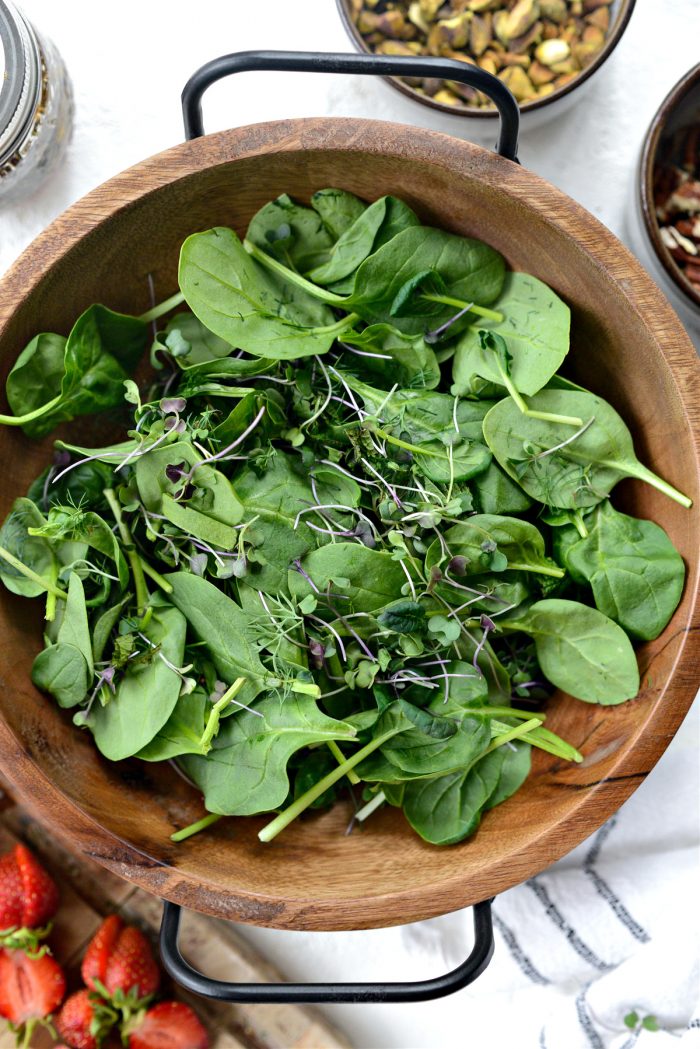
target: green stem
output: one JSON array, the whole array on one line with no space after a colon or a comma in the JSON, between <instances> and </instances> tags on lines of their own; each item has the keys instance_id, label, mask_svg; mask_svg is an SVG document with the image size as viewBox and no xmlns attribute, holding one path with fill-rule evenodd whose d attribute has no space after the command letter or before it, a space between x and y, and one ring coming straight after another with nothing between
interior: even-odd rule
<instances>
[{"instance_id":1,"label":"green stem","mask_svg":"<svg viewBox=\"0 0 700 1049\"><path fill-rule=\"evenodd\" d=\"M469 311L479 316L492 320L497 323L502 323L504 319L504 315L500 312L455 298L436 294L423 294L421 297L426 300L453 306L460 309L464 309L469 307Z\"/></svg>"},{"instance_id":2,"label":"green stem","mask_svg":"<svg viewBox=\"0 0 700 1049\"><path fill-rule=\"evenodd\" d=\"M104 496L114 516L131 569L135 587L137 605L140 612L144 613L148 603L149 595L141 561L135 547L131 533L123 518L120 504L113 489L104 489Z\"/></svg>"},{"instance_id":3,"label":"green stem","mask_svg":"<svg viewBox=\"0 0 700 1049\"><path fill-rule=\"evenodd\" d=\"M421 447L402 440L391 435L384 430L372 424L371 429L373 433L392 444L415 453L444 460L449 462L449 457L433 451L429 451Z\"/></svg>"},{"instance_id":4,"label":"green stem","mask_svg":"<svg viewBox=\"0 0 700 1049\"><path fill-rule=\"evenodd\" d=\"M341 764L345 761L345 757L335 741L329 741L327 744L328 748L338 763ZM352 769L347 772L347 777L350 783L354 785L359 784L361 781L360 777Z\"/></svg>"},{"instance_id":5,"label":"green stem","mask_svg":"<svg viewBox=\"0 0 700 1049\"><path fill-rule=\"evenodd\" d=\"M137 553L143 572L155 582L162 591L168 594L173 593L173 586L155 569L142 557Z\"/></svg>"},{"instance_id":6,"label":"green stem","mask_svg":"<svg viewBox=\"0 0 700 1049\"><path fill-rule=\"evenodd\" d=\"M529 720L511 728L499 735L493 738L490 744L483 753L482 757L508 742L514 739L527 735L532 729L540 727L540 722L538 718L530 718Z\"/></svg>"},{"instance_id":7,"label":"green stem","mask_svg":"<svg viewBox=\"0 0 700 1049\"><path fill-rule=\"evenodd\" d=\"M583 425L583 420L577 417L571 417L554 413L540 412L529 407L521 394L514 385L510 377L505 370L500 360L497 360L498 369L503 384L521 412L527 416L549 422L558 423L579 427Z\"/></svg>"},{"instance_id":8,"label":"green stem","mask_svg":"<svg viewBox=\"0 0 700 1049\"><path fill-rule=\"evenodd\" d=\"M67 600L67 594L59 588L39 575L23 563L5 548L0 546L0 557L13 567L26 578L40 586L48 593L63 600Z\"/></svg>"},{"instance_id":9,"label":"green stem","mask_svg":"<svg viewBox=\"0 0 700 1049\"><path fill-rule=\"evenodd\" d=\"M393 729L371 741L349 758L345 759L341 765L321 779L317 784L305 792L259 832L258 837L262 842L269 842L283 830L310 805L328 789L345 776L349 770L353 768L368 756L401 730Z\"/></svg>"},{"instance_id":10,"label":"green stem","mask_svg":"<svg viewBox=\"0 0 700 1049\"><path fill-rule=\"evenodd\" d=\"M383 791L380 790L369 802L355 813L355 819L360 822L362 822L386 801L386 797Z\"/></svg>"},{"instance_id":11,"label":"green stem","mask_svg":"<svg viewBox=\"0 0 700 1049\"><path fill-rule=\"evenodd\" d=\"M207 724L200 740L200 745L204 754L208 753L211 748L211 743L214 736L218 730L221 713L224 709L241 689L247 680L245 677L239 677L234 682L224 693L220 699L213 705L208 718Z\"/></svg>"},{"instance_id":12,"label":"green stem","mask_svg":"<svg viewBox=\"0 0 700 1049\"><path fill-rule=\"evenodd\" d=\"M627 473L631 476L646 482L687 509L693 505L692 500L639 462L624 465ZM620 469L620 465L607 461L601 460L601 465L609 466L614 469Z\"/></svg>"},{"instance_id":13,"label":"green stem","mask_svg":"<svg viewBox=\"0 0 700 1049\"><path fill-rule=\"evenodd\" d=\"M247 239L243 243L245 250L255 259L267 268L280 275L287 281L301 288L317 299L333 305L343 307L344 297L340 296L318 286L276 260Z\"/></svg>"},{"instance_id":14,"label":"green stem","mask_svg":"<svg viewBox=\"0 0 700 1049\"><path fill-rule=\"evenodd\" d=\"M533 566L517 562L508 562L508 570L523 571L546 575L555 578L563 578L565 574L563 570L557 567L543 566Z\"/></svg>"},{"instance_id":15,"label":"green stem","mask_svg":"<svg viewBox=\"0 0 700 1049\"><path fill-rule=\"evenodd\" d=\"M485 707L468 707L464 712L470 714L474 713L479 714L483 713L495 717L503 716L523 718L526 719L537 718L541 722L545 720L546 715L536 712L525 711L514 708L491 706Z\"/></svg>"},{"instance_id":16,"label":"green stem","mask_svg":"<svg viewBox=\"0 0 700 1049\"><path fill-rule=\"evenodd\" d=\"M536 721L538 715L532 713L531 718L537 722L531 727L523 741L565 760L580 762L582 758L581 754L571 745L544 727L541 723ZM511 730L509 726L494 719L492 723L492 729L505 734Z\"/></svg>"},{"instance_id":17,"label":"green stem","mask_svg":"<svg viewBox=\"0 0 700 1049\"><path fill-rule=\"evenodd\" d=\"M223 815L217 814L208 814L208 815L179 831L174 833L170 836L170 840L174 842L181 842L207 828L221 819Z\"/></svg>"},{"instance_id":18,"label":"green stem","mask_svg":"<svg viewBox=\"0 0 700 1049\"><path fill-rule=\"evenodd\" d=\"M149 323L158 319L185 301L185 297L182 292L178 292L138 317L139 320L145 323Z\"/></svg>"},{"instance_id":19,"label":"green stem","mask_svg":"<svg viewBox=\"0 0 700 1049\"><path fill-rule=\"evenodd\" d=\"M353 326L356 321L360 319L359 315L354 313L349 313L346 317L342 318L332 325L310 329L313 334L331 334L340 333L346 329ZM250 390L246 389L246 394Z\"/></svg>"},{"instance_id":20,"label":"green stem","mask_svg":"<svg viewBox=\"0 0 700 1049\"><path fill-rule=\"evenodd\" d=\"M580 510L577 509L572 511L572 517L573 523L582 539L583 538L587 538L589 534L587 527L584 521L583 516Z\"/></svg>"},{"instance_id":21,"label":"green stem","mask_svg":"<svg viewBox=\"0 0 700 1049\"><path fill-rule=\"evenodd\" d=\"M14 416L0 415L0 424L11 426L22 426L46 414L53 408L59 404L62 398L62 394L59 394L51 400L30 412L20 416Z\"/></svg>"}]
</instances>

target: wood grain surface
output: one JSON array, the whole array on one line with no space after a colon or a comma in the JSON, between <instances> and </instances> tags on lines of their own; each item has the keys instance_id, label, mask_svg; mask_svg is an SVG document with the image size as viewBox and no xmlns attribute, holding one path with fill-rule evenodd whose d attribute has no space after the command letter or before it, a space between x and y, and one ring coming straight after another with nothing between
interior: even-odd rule
<instances>
[{"instance_id":1,"label":"wood grain surface","mask_svg":"<svg viewBox=\"0 0 700 1049\"><path fill-rule=\"evenodd\" d=\"M664 751L686 712L698 686L698 508L686 511L642 483L627 481L615 490L619 507L662 524L686 559L689 574L683 600L663 635L638 649L643 685L637 700L608 709L556 695L548 705L549 726L584 752L584 764L574 767L538 751L527 785L486 817L476 836L457 846L438 848L422 843L395 810L379 812L358 832L345 836L350 811L343 805L304 819L267 846L257 840L261 819L229 819L181 845L172 845L169 834L203 815L201 797L168 767L103 761L89 738L29 683L30 664L42 641L38 606L3 592L0 596L0 766L41 818L57 826L73 845L123 879L199 911L257 924L300 929L345 929L397 924L444 913L502 891L543 869L597 828L636 788ZM0 361L5 374L26 342L39 330L67 331L76 315L94 300L135 314L149 307L148 274L153 277L158 301L175 291L178 249L186 234L221 223L242 231L257 208L283 191L304 200L319 187L338 185L370 200L389 192L406 200L426 222L483 239L503 253L511 267L533 273L551 285L573 308L572 376L610 400L631 426L639 458L697 501L699 484L698 431L700 380L698 361L682 326L655 284L614 236L578 205L530 172L485 150L435 132L361 120L311 119L245 127L180 145L114 178L73 206L33 243L0 285ZM0 503L2 514L48 461L51 443L36 444L7 428L0 435L4 472Z\"/></svg>"},{"instance_id":2,"label":"wood grain surface","mask_svg":"<svg viewBox=\"0 0 700 1049\"><path fill-rule=\"evenodd\" d=\"M15 803L0 785L0 856L20 840L29 846L59 885L61 903L49 941L55 957L66 970L69 994L81 988L80 966L85 948L106 915L119 912L126 922L137 925L150 937L156 952L161 905L158 900L85 858ZM197 1012L209 1032L211 1049L349 1049L351 1043L318 1012L308 1007L285 1005L230 1005L207 1001L179 990L163 973L160 997L184 1000ZM241 982L278 982L284 977L238 935L230 923L190 914L182 926L181 943L184 955L199 968L217 978ZM44 1029L37 1029L32 1038L32 1049L47 1049L56 1043ZM0 1018L0 1049L13 1049L16 1040Z\"/></svg>"}]
</instances>

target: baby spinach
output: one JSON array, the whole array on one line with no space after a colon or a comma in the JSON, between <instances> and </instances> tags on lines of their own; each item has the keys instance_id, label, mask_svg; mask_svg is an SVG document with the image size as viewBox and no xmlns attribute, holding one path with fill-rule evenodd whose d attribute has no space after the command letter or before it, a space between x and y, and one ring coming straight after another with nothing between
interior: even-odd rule
<instances>
[{"instance_id":1,"label":"baby spinach","mask_svg":"<svg viewBox=\"0 0 700 1049\"><path fill-rule=\"evenodd\" d=\"M366 258L403 229L419 225L417 216L402 202L390 196L380 198L367 207L349 228L345 229L330 250L328 260L308 273L309 279L321 285L332 285L353 274Z\"/></svg>"},{"instance_id":2,"label":"baby spinach","mask_svg":"<svg viewBox=\"0 0 700 1049\"><path fill-rule=\"evenodd\" d=\"M685 507L692 505L688 498L639 462L635 455L630 432L617 412L603 399L591 393L565 390L542 390L530 400L530 406L544 412L579 416L586 421L579 431L572 433L570 426L541 420L522 414L510 398L503 399L491 409L484 420L484 437L495 458L508 475L520 484L527 494L548 506L569 509L591 507L602 501L622 477L634 477L647 482Z\"/></svg>"},{"instance_id":3,"label":"baby spinach","mask_svg":"<svg viewBox=\"0 0 700 1049\"><path fill-rule=\"evenodd\" d=\"M242 676L246 681L237 698L239 702L249 704L266 686L268 679L272 678L261 662L252 638L250 621L241 608L211 583L204 579L186 572L177 572L165 577L172 589L170 598L186 620L197 639L206 647L219 674L229 685ZM232 704L230 713L236 709Z\"/></svg>"},{"instance_id":4,"label":"baby spinach","mask_svg":"<svg viewBox=\"0 0 700 1049\"><path fill-rule=\"evenodd\" d=\"M283 803L289 792L288 762L291 756L304 747L333 740L352 740L356 734L353 728L322 713L313 698L295 695L285 698L274 694L258 701L252 711L241 710L223 723L208 756L187 755L180 758L179 763L185 772L202 789L208 811L232 815L246 815L273 810Z\"/></svg>"},{"instance_id":5,"label":"baby spinach","mask_svg":"<svg viewBox=\"0 0 700 1049\"><path fill-rule=\"evenodd\" d=\"M432 844L454 844L473 834L480 822L482 814L497 789L505 759L504 747L487 754L465 769L429 779L414 780L406 784L403 800L404 813L411 827L426 841Z\"/></svg>"},{"instance_id":6,"label":"baby spinach","mask_svg":"<svg viewBox=\"0 0 700 1049\"><path fill-rule=\"evenodd\" d=\"M178 701L182 684L181 677L174 668L182 666L185 646L186 621L179 609L164 605L154 610L149 622L138 632L144 636L146 658L128 663L114 694L105 705L95 701L84 722L93 733L97 747L104 756L114 761L135 755L152 740L168 720Z\"/></svg>"},{"instance_id":7,"label":"baby spinach","mask_svg":"<svg viewBox=\"0 0 700 1049\"><path fill-rule=\"evenodd\" d=\"M576 582L590 585L597 608L620 625L632 637L649 640L658 636L669 621L681 597L685 576L683 560L662 528L653 522L634 518L616 511L607 499L597 506L585 523L589 534L583 539L576 528L570 525L555 530L554 543L555 555Z\"/></svg>"},{"instance_id":8,"label":"baby spinach","mask_svg":"<svg viewBox=\"0 0 700 1049\"><path fill-rule=\"evenodd\" d=\"M515 612L499 622L505 629L521 631L533 637L542 671L555 686L584 701L609 705L617 704L635 697L639 690L639 672L634 651L624 630L601 612L575 601L560 599L544 599Z\"/></svg>"},{"instance_id":9,"label":"baby spinach","mask_svg":"<svg viewBox=\"0 0 700 1049\"><path fill-rule=\"evenodd\" d=\"M310 355L323 354L352 322L348 318L335 323L331 310L305 291L271 273L250 257L233 231L220 227L203 233L193 234L184 242L180 257L179 280L187 303L197 317L216 335L235 346L264 358L290 360Z\"/></svg>"},{"instance_id":10,"label":"baby spinach","mask_svg":"<svg viewBox=\"0 0 700 1049\"><path fill-rule=\"evenodd\" d=\"M161 348L177 359L179 366L191 367L228 357L234 349L228 342L212 333L193 313L181 312L173 316L167 323L163 333L159 334L154 348Z\"/></svg>"},{"instance_id":11,"label":"baby spinach","mask_svg":"<svg viewBox=\"0 0 700 1049\"><path fill-rule=\"evenodd\" d=\"M356 543L338 543L320 547L304 557L300 565L301 571L297 568L289 569L288 584L291 593L301 598L309 594L329 595L331 601L341 594L340 612L349 604L353 612L371 612L383 608L391 602L406 581L406 577L399 563L388 554Z\"/></svg>"},{"instance_id":12,"label":"baby spinach","mask_svg":"<svg viewBox=\"0 0 700 1049\"><path fill-rule=\"evenodd\" d=\"M502 315L502 320L496 321L486 318L477 318L459 338L453 363L453 392L460 395L469 391L472 377L476 375L493 383L504 385L497 355L484 346L479 336L479 330L496 332L503 338L510 358L509 374L515 388L523 394L532 395L542 389L560 367L569 349L570 310L552 290L536 278L524 273L508 273L500 296L493 307Z\"/></svg>"},{"instance_id":13,"label":"baby spinach","mask_svg":"<svg viewBox=\"0 0 700 1049\"><path fill-rule=\"evenodd\" d=\"M90 684L90 677L88 665L81 651L70 643L56 643L48 646L38 653L34 661L31 675L33 683L40 689L53 695L61 708L73 708L84 700Z\"/></svg>"},{"instance_id":14,"label":"baby spinach","mask_svg":"<svg viewBox=\"0 0 700 1049\"><path fill-rule=\"evenodd\" d=\"M51 334L43 334L32 340L17 360L7 379L6 392L14 417L0 416L0 424L20 425L29 436L42 437L59 423L82 415L99 412L121 403L123 399L123 383L135 366L148 343L149 326L138 318L117 313L99 304L88 308L76 321L67 339Z\"/></svg>"},{"instance_id":15,"label":"baby spinach","mask_svg":"<svg viewBox=\"0 0 700 1049\"><path fill-rule=\"evenodd\" d=\"M545 555L544 538L532 523L517 518L495 515L482 514L473 516L447 529L441 538L432 543L426 555L426 569L443 561L460 558L459 575L471 576L489 572L502 572L506 570L539 573L556 578L565 574Z\"/></svg>"}]
</instances>

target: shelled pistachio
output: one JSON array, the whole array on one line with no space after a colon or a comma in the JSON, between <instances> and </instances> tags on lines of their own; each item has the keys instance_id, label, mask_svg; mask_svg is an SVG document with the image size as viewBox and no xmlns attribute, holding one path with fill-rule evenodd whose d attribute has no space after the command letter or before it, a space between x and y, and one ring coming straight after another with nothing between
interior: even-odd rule
<instances>
[{"instance_id":1,"label":"shelled pistachio","mask_svg":"<svg viewBox=\"0 0 700 1049\"><path fill-rule=\"evenodd\" d=\"M550 94L576 79L599 55L605 44L611 23L610 10L612 0L346 0L348 11L369 50L382 54L425 55L461 59L496 75L506 83L522 105ZM405 78L405 82L417 92L451 108L490 108L493 103L482 93L453 81L443 82L433 79Z\"/></svg>"}]
</instances>

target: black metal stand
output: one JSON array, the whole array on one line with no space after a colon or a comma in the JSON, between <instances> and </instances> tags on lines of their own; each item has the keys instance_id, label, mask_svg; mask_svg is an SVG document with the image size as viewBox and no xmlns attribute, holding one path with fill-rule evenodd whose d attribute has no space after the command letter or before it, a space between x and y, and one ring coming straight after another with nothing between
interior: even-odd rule
<instances>
[{"instance_id":1,"label":"black metal stand","mask_svg":"<svg viewBox=\"0 0 700 1049\"><path fill-rule=\"evenodd\" d=\"M391 1003L425 1001L445 996L463 988L475 980L488 966L494 950L490 899L474 905L475 944L468 958L461 965L445 975L428 980L405 983L395 982L381 983L235 984L209 978L196 970L184 960L179 950L178 937L181 914L181 906L165 901L160 934L160 951L164 968L180 987L203 997L231 1003L279 1004L286 1003Z\"/></svg>"}]
</instances>

